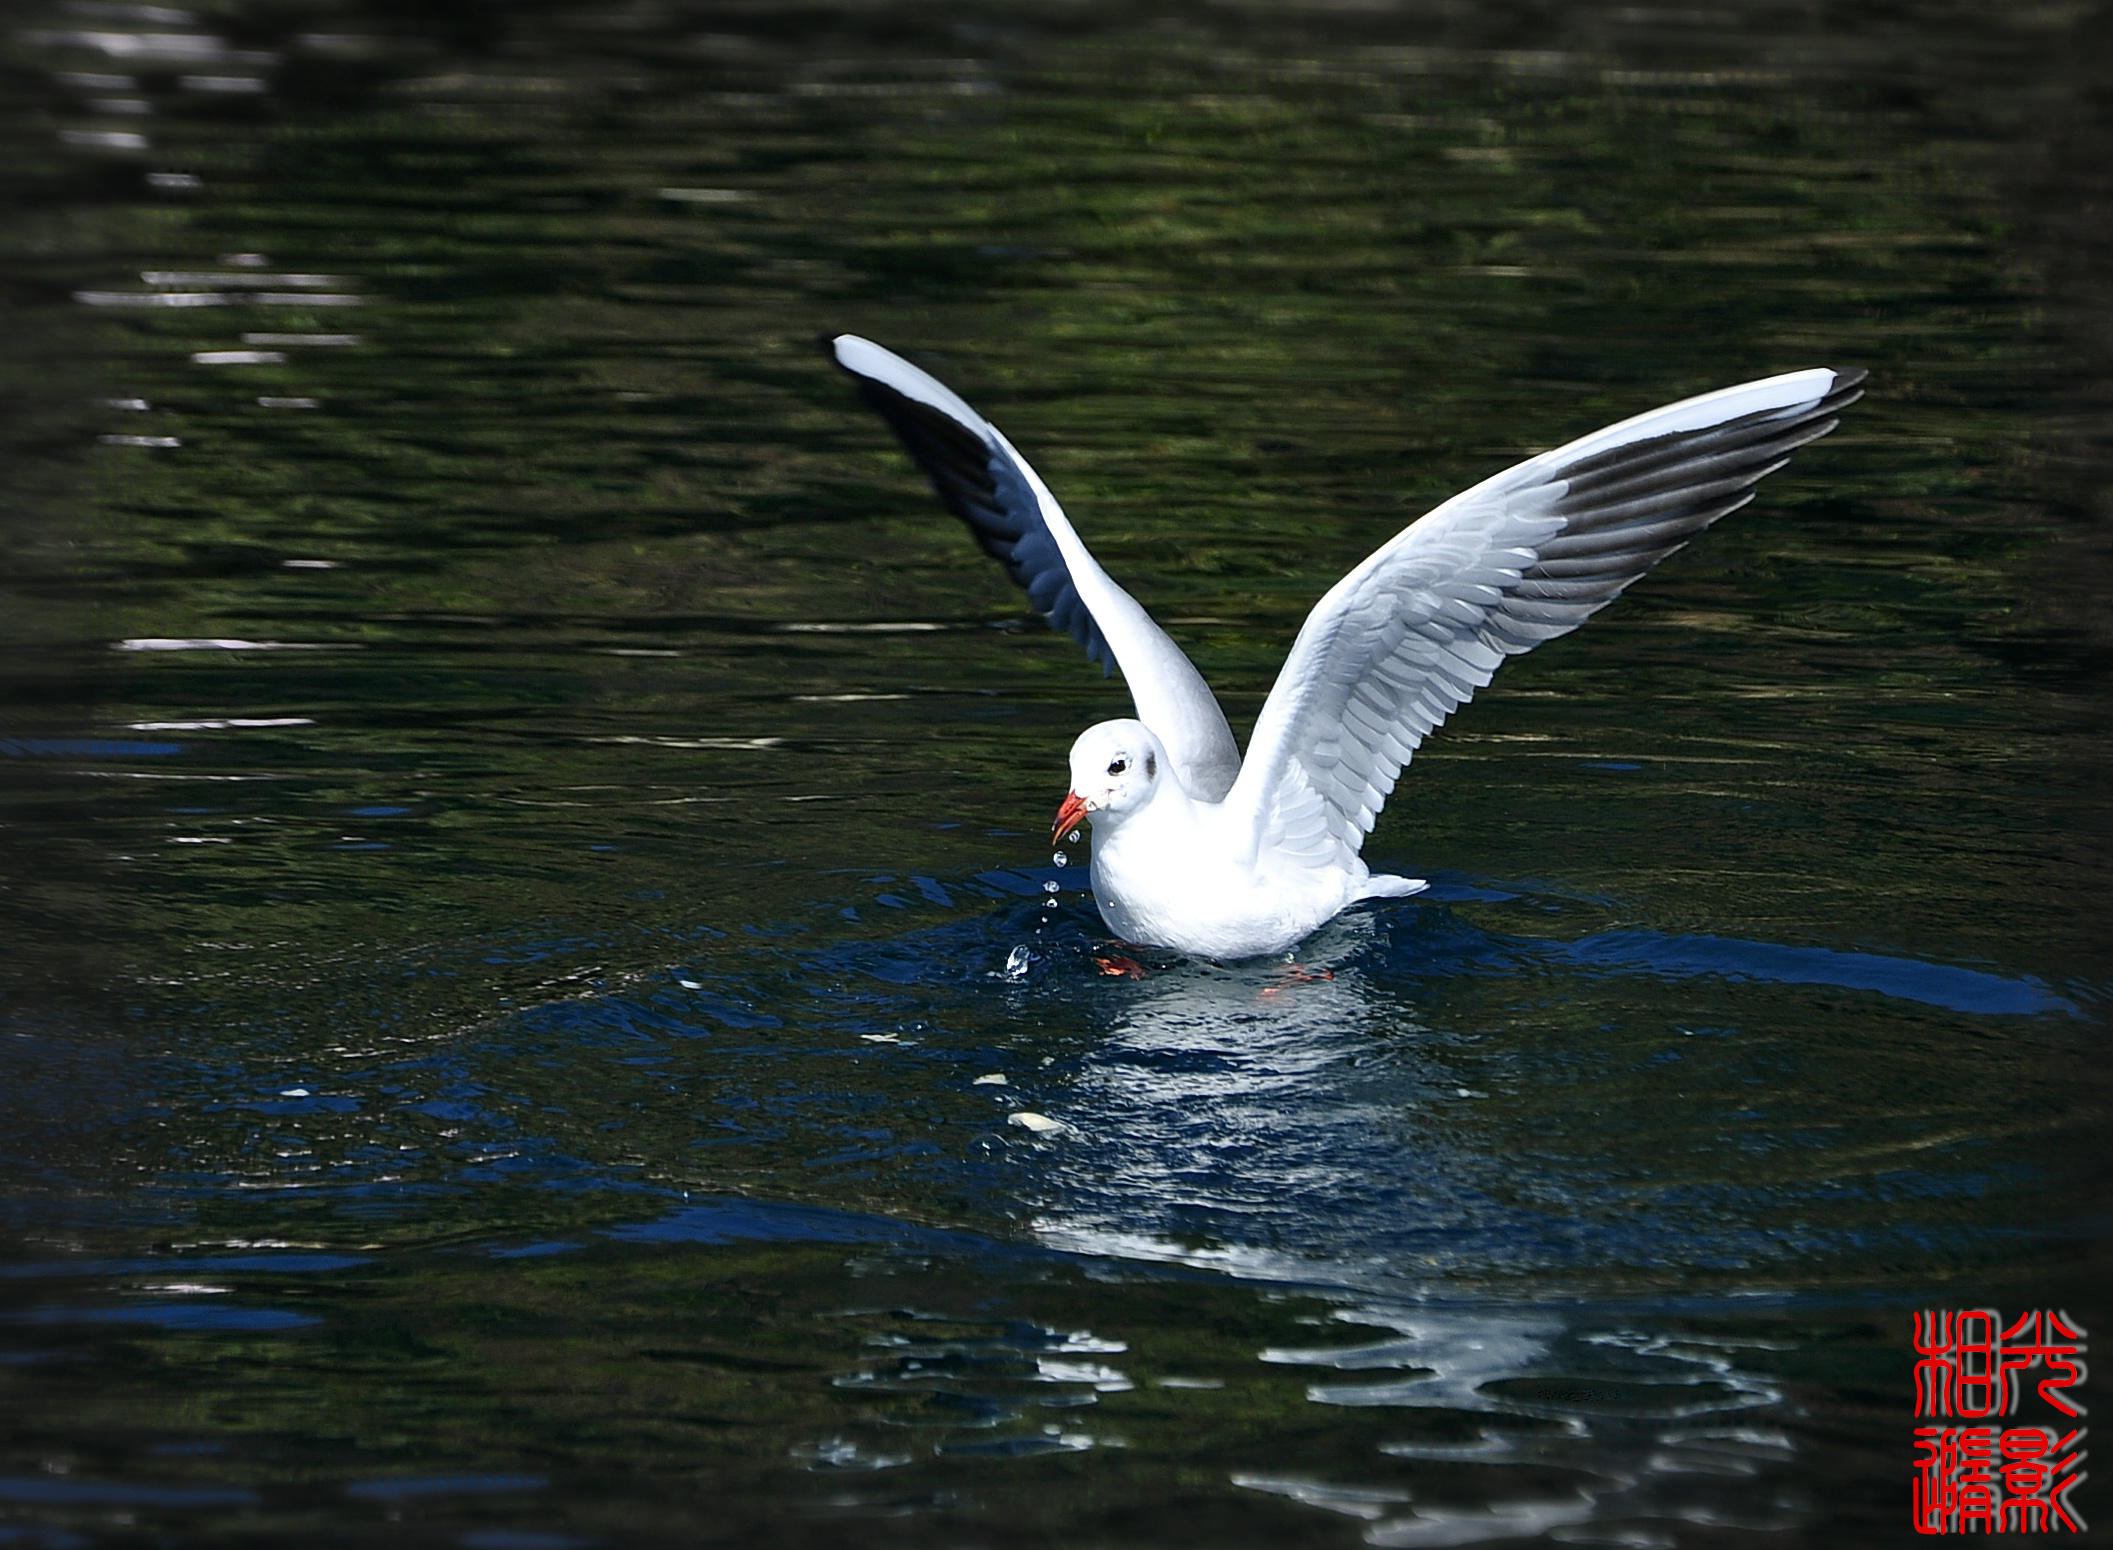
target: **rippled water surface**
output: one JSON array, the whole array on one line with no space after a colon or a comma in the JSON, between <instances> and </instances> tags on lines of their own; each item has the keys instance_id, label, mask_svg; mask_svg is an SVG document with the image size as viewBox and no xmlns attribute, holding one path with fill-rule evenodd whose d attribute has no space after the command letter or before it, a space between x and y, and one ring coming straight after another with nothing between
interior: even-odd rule
<instances>
[{"instance_id":1,"label":"rippled water surface","mask_svg":"<svg viewBox=\"0 0 2113 1550\"><path fill-rule=\"evenodd\" d=\"M2108 346L2103 8L985 6L81 4L11 12L2 69L0 457L0 1544L853 1544L1865 1544L1906 1532L1911 1307L2061 1305L2098 1328L2105 1172ZM1873 389L1839 430L1586 630L1515 663L1418 756L1366 853L1434 889L1341 918L1281 963L1109 965L1082 868L1045 849L1070 737L1126 701L1008 591L813 345L847 328L906 350L991 413L1056 486L1100 555L1183 640L1243 731L1311 600L1416 511L1520 455L1682 394L1811 363L1868 366Z\"/></svg>"}]
</instances>

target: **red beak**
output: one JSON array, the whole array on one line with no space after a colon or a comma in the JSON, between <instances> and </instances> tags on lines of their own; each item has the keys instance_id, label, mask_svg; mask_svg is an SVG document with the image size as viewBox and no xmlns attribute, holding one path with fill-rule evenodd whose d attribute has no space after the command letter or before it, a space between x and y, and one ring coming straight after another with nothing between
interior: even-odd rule
<instances>
[{"instance_id":1,"label":"red beak","mask_svg":"<svg viewBox=\"0 0 2113 1550\"><path fill-rule=\"evenodd\" d=\"M1058 811L1052 833L1052 844L1059 843L1063 835L1085 819L1089 810L1086 800L1074 792L1069 792Z\"/></svg>"}]
</instances>

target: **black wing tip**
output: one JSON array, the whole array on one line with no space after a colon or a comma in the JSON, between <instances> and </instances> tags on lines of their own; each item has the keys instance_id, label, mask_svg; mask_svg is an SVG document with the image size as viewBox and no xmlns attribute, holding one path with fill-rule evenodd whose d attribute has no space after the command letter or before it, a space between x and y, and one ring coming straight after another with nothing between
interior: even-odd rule
<instances>
[{"instance_id":1,"label":"black wing tip","mask_svg":"<svg viewBox=\"0 0 2113 1550\"><path fill-rule=\"evenodd\" d=\"M1828 368L1833 373L1833 382L1828 392L1815 408L1815 412L1833 413L1852 405L1864 396L1868 373L1865 368L1835 366Z\"/></svg>"}]
</instances>

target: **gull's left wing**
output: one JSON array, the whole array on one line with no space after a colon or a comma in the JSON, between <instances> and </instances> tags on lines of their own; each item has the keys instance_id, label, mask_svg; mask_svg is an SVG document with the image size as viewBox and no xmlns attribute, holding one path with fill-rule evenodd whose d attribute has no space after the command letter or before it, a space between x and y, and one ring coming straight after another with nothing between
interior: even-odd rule
<instances>
[{"instance_id":1,"label":"gull's left wing","mask_svg":"<svg viewBox=\"0 0 2113 1550\"><path fill-rule=\"evenodd\" d=\"M1226 802L1244 818L1254 848L1315 865L1346 865L1355 857L1399 775L1425 736L1488 681L1505 658L1572 630L1694 535L1751 499L1758 480L1782 466L1794 450L1834 429L1836 413L1860 397L1864 372L1821 368L1746 383L1648 412L1516 465L1436 507L1352 570L1313 608L1259 716L1244 767Z\"/></svg>"},{"instance_id":2,"label":"gull's left wing","mask_svg":"<svg viewBox=\"0 0 2113 1550\"><path fill-rule=\"evenodd\" d=\"M932 376L875 343L847 333L827 342L833 358L856 382L863 398L886 420L930 479L945 506L968 525L982 548L1001 563L1053 628L1073 635L1095 661L1120 667L1139 718L1159 737L1190 795L1216 802L1231 788L1240 766L1239 750L1214 695L1188 659L1138 603L1108 577L1079 539L1054 496L998 429Z\"/></svg>"}]
</instances>

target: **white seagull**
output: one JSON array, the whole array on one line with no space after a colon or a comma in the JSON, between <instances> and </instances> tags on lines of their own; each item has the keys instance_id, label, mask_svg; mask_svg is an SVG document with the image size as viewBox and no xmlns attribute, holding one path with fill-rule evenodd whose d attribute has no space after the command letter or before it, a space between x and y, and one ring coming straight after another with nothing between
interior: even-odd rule
<instances>
[{"instance_id":1,"label":"white seagull","mask_svg":"<svg viewBox=\"0 0 2113 1550\"><path fill-rule=\"evenodd\" d=\"M1099 723L1077 738L1055 834L1091 819L1093 893L1105 924L1125 941L1226 961L1286 950L1356 901L1418 893L1424 881L1371 873L1358 854L1399 774L1426 736L1489 680L1504 659L1572 630L1701 530L1751 499L1756 482L1836 425L1836 413L1861 396L1862 370L1808 369L1734 386L1649 411L1522 462L1443 502L1389 540L1326 593L1310 612L1260 713L1244 760L1216 697L1179 647L1091 556L1045 483L998 429L935 378L879 345L848 333L829 341L830 352L931 478L939 495L1055 627L1124 675L1138 718Z\"/></svg>"}]
</instances>

